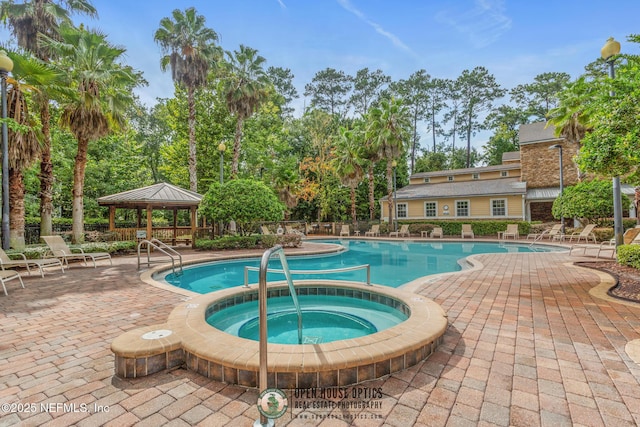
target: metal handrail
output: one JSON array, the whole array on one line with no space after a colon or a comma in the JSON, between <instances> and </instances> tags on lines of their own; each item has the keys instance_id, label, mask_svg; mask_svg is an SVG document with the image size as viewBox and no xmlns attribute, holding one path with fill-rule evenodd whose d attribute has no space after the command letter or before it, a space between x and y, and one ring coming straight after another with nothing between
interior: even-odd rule
<instances>
[{"instance_id":1,"label":"metal handrail","mask_svg":"<svg viewBox=\"0 0 640 427\"><path fill-rule=\"evenodd\" d=\"M289 270L289 274L299 274L297 275L306 274L312 275L315 274L327 274L336 273L366 269L367 271L367 277L366 284L371 286L370 273L370 264L365 264L356 266L325 270ZM245 266L244 275L244 286L247 287L249 286L248 279L248 271L259 271L261 268L249 266ZM278 273L285 273L284 270L276 269L268 269L267 272Z\"/></svg>"},{"instance_id":2,"label":"metal handrail","mask_svg":"<svg viewBox=\"0 0 640 427\"><path fill-rule=\"evenodd\" d=\"M302 344L302 315L288 266L282 245L277 245L264 252L261 261L259 271L259 336L259 360L260 364L259 377L259 386L261 392L268 388L267 371L267 344L268 340L267 327L267 275L269 259L276 253L279 255L298 317L298 338L299 344ZM259 422L263 426L267 425L268 421L265 415L261 413Z\"/></svg>"},{"instance_id":3,"label":"metal handrail","mask_svg":"<svg viewBox=\"0 0 640 427\"><path fill-rule=\"evenodd\" d=\"M140 269L141 261L140 262L141 254L141 248L143 244L146 244L147 252L147 267L149 267L151 263L151 259L150 255L152 247L158 250L169 257L171 260L173 273L176 274L176 264L175 266L176 256L179 263L178 265L180 273L182 273L182 258L181 254L174 249L167 245L163 242L157 239L153 238L149 240L142 240L138 245L137 255L138 257L138 269Z\"/></svg>"}]
</instances>

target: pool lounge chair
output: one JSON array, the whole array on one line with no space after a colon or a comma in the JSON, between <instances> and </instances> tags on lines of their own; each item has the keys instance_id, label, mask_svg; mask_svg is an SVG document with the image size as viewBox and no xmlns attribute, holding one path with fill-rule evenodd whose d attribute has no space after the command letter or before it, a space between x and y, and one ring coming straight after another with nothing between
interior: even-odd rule
<instances>
[{"instance_id":1,"label":"pool lounge chair","mask_svg":"<svg viewBox=\"0 0 640 427\"><path fill-rule=\"evenodd\" d=\"M342 225L341 230L339 234L340 237L345 236L350 236L350 230L349 225Z\"/></svg>"},{"instance_id":2,"label":"pool lounge chair","mask_svg":"<svg viewBox=\"0 0 640 427\"><path fill-rule=\"evenodd\" d=\"M95 268L96 268L96 261L104 259L108 259L111 265L112 265L111 255L106 252L86 252L81 248L75 248L72 250L66 243L60 235L54 235L50 236L42 236L41 239L46 243L49 248L49 253L52 257L56 257L68 265L68 260L78 259L83 261L86 266L88 258L92 260Z\"/></svg>"},{"instance_id":3,"label":"pool lounge chair","mask_svg":"<svg viewBox=\"0 0 640 427\"><path fill-rule=\"evenodd\" d=\"M410 235L408 228L409 228L409 225L405 224L403 224L400 229L401 230L389 232L389 236L402 237L404 236L409 237Z\"/></svg>"},{"instance_id":4,"label":"pool lounge chair","mask_svg":"<svg viewBox=\"0 0 640 427\"><path fill-rule=\"evenodd\" d=\"M24 290L24 284L21 277L17 271L13 270L0 270L0 282L2 285L4 292L5 296L8 296L8 294L5 283L9 281L18 278L22 287Z\"/></svg>"},{"instance_id":5,"label":"pool lounge chair","mask_svg":"<svg viewBox=\"0 0 640 427\"><path fill-rule=\"evenodd\" d=\"M550 229L544 230L540 233L531 233L527 235L527 239L532 238L535 240L540 240L545 238L554 239L559 239L561 235L562 228L562 224L554 224Z\"/></svg>"},{"instance_id":6,"label":"pool lounge chair","mask_svg":"<svg viewBox=\"0 0 640 427\"><path fill-rule=\"evenodd\" d=\"M581 231L577 231L568 236L570 242L572 242L575 237L576 242L580 242L580 240L584 238L585 242L589 242L590 239L592 239L593 243L597 243L596 235L592 232L596 225L594 224L589 224ZM565 240L567 237L565 235Z\"/></svg>"},{"instance_id":7,"label":"pool lounge chair","mask_svg":"<svg viewBox=\"0 0 640 427\"><path fill-rule=\"evenodd\" d=\"M266 235L270 235L272 234L270 230L269 230L267 226L263 225L261 227L261 234Z\"/></svg>"},{"instance_id":8,"label":"pool lounge chair","mask_svg":"<svg viewBox=\"0 0 640 427\"><path fill-rule=\"evenodd\" d=\"M285 234L287 234L292 235L290 234L304 236L304 233L300 232L300 231L295 229L291 226L289 225L285 225Z\"/></svg>"},{"instance_id":9,"label":"pool lounge chair","mask_svg":"<svg viewBox=\"0 0 640 427\"><path fill-rule=\"evenodd\" d=\"M434 227L430 235L431 238L443 238L443 229L440 227Z\"/></svg>"},{"instance_id":10,"label":"pool lounge chair","mask_svg":"<svg viewBox=\"0 0 640 427\"><path fill-rule=\"evenodd\" d=\"M506 231L500 232L501 238L503 239L507 239L508 237L512 237L515 241L515 239L519 239L519 234L518 225L516 224L508 224L507 227Z\"/></svg>"},{"instance_id":11,"label":"pool lounge chair","mask_svg":"<svg viewBox=\"0 0 640 427\"><path fill-rule=\"evenodd\" d=\"M64 272L64 267L60 259L56 258L27 259L23 253L12 254L12 256L19 256L23 259L11 259L9 255L2 249L0 249L0 268L3 270L13 267L23 267L27 269L29 275L31 275L31 266L36 267L39 269L41 277L44 277L44 268L51 267L60 267L61 271Z\"/></svg>"},{"instance_id":12,"label":"pool lounge chair","mask_svg":"<svg viewBox=\"0 0 640 427\"><path fill-rule=\"evenodd\" d=\"M369 236L373 237L380 236L379 228L380 226L379 224L375 224L373 225L372 225L370 230L365 232L365 237Z\"/></svg>"},{"instance_id":13,"label":"pool lounge chair","mask_svg":"<svg viewBox=\"0 0 640 427\"><path fill-rule=\"evenodd\" d=\"M474 232L473 232L471 224L462 224L461 238L469 237L474 238Z\"/></svg>"}]
</instances>

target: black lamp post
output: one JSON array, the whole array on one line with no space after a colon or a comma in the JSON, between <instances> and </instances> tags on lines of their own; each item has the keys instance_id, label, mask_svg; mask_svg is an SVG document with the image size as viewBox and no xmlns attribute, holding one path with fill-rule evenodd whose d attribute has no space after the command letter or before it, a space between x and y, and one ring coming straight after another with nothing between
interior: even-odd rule
<instances>
[{"instance_id":1,"label":"black lamp post","mask_svg":"<svg viewBox=\"0 0 640 427\"><path fill-rule=\"evenodd\" d=\"M9 58L4 50L0 50L0 73L1 85L2 123L2 219L1 223L2 229L2 248L6 250L10 248L9 212L9 172L8 149L8 131L6 122L7 114L7 80L8 74L13 68L13 61Z\"/></svg>"},{"instance_id":2,"label":"black lamp post","mask_svg":"<svg viewBox=\"0 0 640 427\"><path fill-rule=\"evenodd\" d=\"M563 193L563 149L560 144L556 144L549 147L549 150L554 149L559 149L559 170L560 190L560 197ZM561 216L561 234L564 235L565 233L565 227L564 216Z\"/></svg>"},{"instance_id":3,"label":"black lamp post","mask_svg":"<svg viewBox=\"0 0 640 427\"><path fill-rule=\"evenodd\" d=\"M621 199L620 176L613 177L613 189L614 227L615 244L616 248L623 243L622 205ZM620 43L614 40L611 36L602 48L601 53L602 58L609 64L609 74L611 79L615 79L615 73L614 66L615 56L619 54L621 49ZM616 94L611 90L610 94L612 97Z\"/></svg>"},{"instance_id":4,"label":"black lamp post","mask_svg":"<svg viewBox=\"0 0 640 427\"><path fill-rule=\"evenodd\" d=\"M223 170L224 164L224 153L226 149L226 145L222 141L218 146L218 150L220 154L220 159L219 174L220 184L222 185L224 182ZM221 220L218 225L219 227L219 231L221 238L223 234L223 224Z\"/></svg>"}]
</instances>

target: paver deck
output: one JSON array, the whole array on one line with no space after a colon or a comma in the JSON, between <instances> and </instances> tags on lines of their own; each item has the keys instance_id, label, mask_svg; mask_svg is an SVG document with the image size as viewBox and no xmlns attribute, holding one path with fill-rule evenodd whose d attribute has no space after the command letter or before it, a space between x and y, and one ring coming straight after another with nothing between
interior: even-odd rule
<instances>
[{"instance_id":1,"label":"paver deck","mask_svg":"<svg viewBox=\"0 0 640 427\"><path fill-rule=\"evenodd\" d=\"M353 387L346 390L346 397L329 397L336 409L292 409L276 421L276 425L450 426L553 426L564 425L607 426L631 426L640 424L640 368L625 351L626 343L640 338L640 305L601 298L602 291L593 292L606 275L571 265L579 258L563 253L477 255L473 259L483 267L412 283L412 289L440 304L448 314L450 324L442 344L430 358L410 369L354 388L375 393L363 399L352 400ZM134 380L123 380L114 376L114 358L109 346L113 339L131 329L165 322L170 311L187 296L149 285L140 280L135 257L115 257L113 266L98 265L97 269L74 265L64 273L52 272L41 277L25 277L25 289L9 285L9 297L0 294L0 426L14 425L37 426L159 425L250 426L257 418L257 390L218 383L181 368ZM290 396L290 407L301 401L311 402L308 398ZM362 409L362 401L374 404ZM338 404L351 401L351 408ZM191 252L185 257L203 257Z\"/></svg>"}]
</instances>

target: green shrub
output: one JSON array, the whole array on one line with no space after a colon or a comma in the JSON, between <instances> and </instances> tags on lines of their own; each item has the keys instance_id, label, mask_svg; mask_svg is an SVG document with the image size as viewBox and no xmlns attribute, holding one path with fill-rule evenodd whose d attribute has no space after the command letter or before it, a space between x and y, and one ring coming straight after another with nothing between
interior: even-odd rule
<instances>
[{"instance_id":1,"label":"green shrub","mask_svg":"<svg viewBox=\"0 0 640 427\"><path fill-rule=\"evenodd\" d=\"M620 245L617 249L617 260L620 264L640 269L640 245L634 244L629 245Z\"/></svg>"},{"instance_id":2,"label":"green shrub","mask_svg":"<svg viewBox=\"0 0 640 427\"><path fill-rule=\"evenodd\" d=\"M419 235L421 230L429 231L438 226L442 228L445 236L461 236L462 224L471 224L475 236L480 237L484 236L491 237L497 237L497 233L507 230L507 224L518 224L519 234L523 236L529 235L531 228L531 224L526 221L503 220L469 221L459 219L455 221L448 220L442 221L435 220L431 221L410 222L404 221L399 222L398 229L403 224L409 224L409 229L410 233ZM381 233L388 233L388 228L381 227ZM391 226L387 225L387 227L394 228Z\"/></svg>"},{"instance_id":3,"label":"green shrub","mask_svg":"<svg viewBox=\"0 0 640 427\"><path fill-rule=\"evenodd\" d=\"M200 239L196 241L196 248L200 250L223 250L246 249L267 249L279 244L285 247L299 247L301 244L301 235L287 234L289 235L262 235L240 236L225 236L221 238L212 240Z\"/></svg>"}]
</instances>

